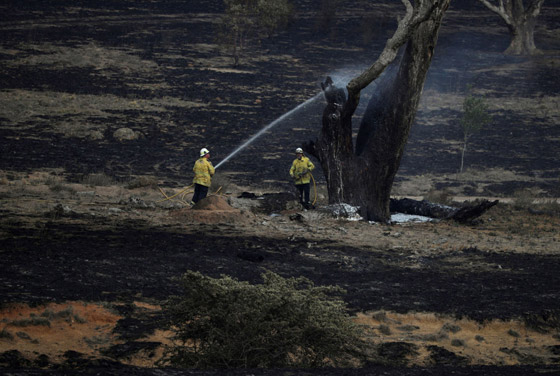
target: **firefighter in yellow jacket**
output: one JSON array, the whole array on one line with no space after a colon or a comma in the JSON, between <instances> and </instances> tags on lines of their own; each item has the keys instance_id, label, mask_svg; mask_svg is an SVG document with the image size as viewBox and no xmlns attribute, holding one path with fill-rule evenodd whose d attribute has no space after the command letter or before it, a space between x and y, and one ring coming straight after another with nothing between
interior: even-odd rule
<instances>
[{"instance_id":1,"label":"firefighter in yellow jacket","mask_svg":"<svg viewBox=\"0 0 560 376\"><path fill-rule=\"evenodd\" d=\"M312 208L309 200L310 192L310 186L311 176L310 172L315 168L314 164L308 158L303 155L303 150L300 148L296 148L296 159L294 160L290 169L290 175L294 180L296 187L298 190L300 198L300 202L305 209Z\"/></svg>"},{"instance_id":2,"label":"firefighter in yellow jacket","mask_svg":"<svg viewBox=\"0 0 560 376\"><path fill-rule=\"evenodd\" d=\"M207 196L208 190L211 185L211 177L215 174L215 169L209 159L210 157L210 151L203 147L200 151L200 157L195 163L193 168L194 176L193 182L195 187L194 194L192 200L193 205Z\"/></svg>"}]
</instances>

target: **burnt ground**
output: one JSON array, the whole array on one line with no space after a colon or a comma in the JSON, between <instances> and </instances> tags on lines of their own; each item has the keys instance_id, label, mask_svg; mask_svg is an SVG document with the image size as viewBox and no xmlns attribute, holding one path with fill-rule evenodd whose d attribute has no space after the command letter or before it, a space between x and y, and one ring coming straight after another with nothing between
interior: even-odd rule
<instances>
[{"instance_id":1,"label":"burnt ground","mask_svg":"<svg viewBox=\"0 0 560 376\"><path fill-rule=\"evenodd\" d=\"M301 213L295 210L283 210L270 216L270 208L278 206L278 197L288 206L285 195L265 195L262 204L249 211L216 211L220 219L213 219L214 210L179 209L175 204L163 208L153 187L143 195L127 190L124 197L137 198L110 202L103 196L83 202L54 195L46 188L43 194L33 194L28 187L19 213L5 204L1 243L3 268L0 287L0 299L5 310L1 363L14 374L33 374L29 367L56 374L86 369L90 372L111 373L151 374L157 350L165 340L156 333L163 325L165 313L157 309L143 309L144 305L159 306L167 297L181 293L177 279L187 270L196 270L213 277L225 275L259 284L262 271L270 270L285 276L305 276L318 285L337 285L347 290L343 297L351 313L382 320L370 325L378 331L380 362L358 370L331 370L332 374L449 374L527 374L557 371L557 350L560 309L557 296L559 258L554 249L559 240L556 231L560 218L557 214L518 212L505 207L484 216L478 224L469 226L445 223L392 226L331 219L321 211ZM118 315L113 326L95 316L86 316L66 329L68 336L81 325L95 326L94 332L84 332L74 346L60 343L58 356L44 333L36 331L34 324L15 324L8 314L16 303L25 307L103 305ZM19 311L19 318L44 317L45 307L34 314L25 309ZM488 347L489 355L481 355L473 338L483 338ZM251 370L253 374L284 374L282 370ZM409 347L426 350L426 358L416 352L410 353ZM524 232L510 228L511 224L522 227L535 226ZM380 330L389 325L398 334ZM17 334L21 339L13 340L5 332ZM181 371L165 369L165 374L175 374ZM326 374L317 370L300 374ZM447 327L460 329L445 334ZM111 332L103 337L100 327ZM52 330L60 324L52 319ZM190 371L185 374L214 374ZM416 367L401 368L407 362ZM130 368L148 364L150 368ZM423 246L417 239L429 240Z\"/></svg>"},{"instance_id":2,"label":"burnt ground","mask_svg":"<svg viewBox=\"0 0 560 376\"><path fill-rule=\"evenodd\" d=\"M302 275L321 285L338 285L347 290L345 299L351 309L359 312L380 309L398 312L414 310L466 316L482 322L487 318L509 319L527 314L538 315L544 307L558 311L560 304L556 296L560 259L555 255L541 256L481 251L475 247L468 247L441 255L422 257L415 261L421 268L403 268L410 260L409 253L399 253L392 249L383 252L336 245L329 241L312 242L304 236L291 239L280 239L252 236L237 237L236 230L228 234L227 227L201 224L195 231L157 228L142 222L125 221L107 226L98 223L100 229L92 230L92 224L78 225L46 223L44 228L34 231L17 223L11 224L7 239L2 240L3 260L6 266L0 291L4 303L17 301L35 304L47 301L121 301L140 296L159 301L180 293L173 279L187 270L197 270L214 277L224 274L255 283L260 282L260 274L266 269L285 275ZM479 272L463 265L465 259L492 266ZM242 251L262 256L263 262L244 259ZM39 253L37 239L41 239Z\"/></svg>"},{"instance_id":3,"label":"burnt ground","mask_svg":"<svg viewBox=\"0 0 560 376\"><path fill-rule=\"evenodd\" d=\"M159 313L144 315L133 302L142 301L155 305L180 291L174 279L190 268L216 277L222 274L257 283L264 268L288 276L306 276L317 284L338 285L347 289L344 298L353 313L377 311L396 313L425 312L477 322L516 320L549 336L558 336L559 287L558 218L547 211L513 213L503 208L490 213L475 226L415 225L409 228L340 222L307 216L301 223L289 219L284 195L279 206L266 200L254 218L243 215L230 222L176 219L181 205L136 207L118 200L137 194L123 188L117 194L98 197L101 188L87 186L83 180L93 173L103 173L122 186L139 176L154 178L160 187L177 188L190 184L192 164L200 147L210 147L215 165L259 129L319 92L319 83L327 74L348 77L373 61L390 34L396 14L381 2L346 5L327 31L317 27L316 1L299 2L295 19L287 31L252 45L237 68L215 46L212 23L221 11L221 2L133 2L104 1L60 2L53 6L36 1L24 1L0 6L2 37L0 56L1 70L0 157L2 216L0 298L3 308L20 302L30 306L78 301L111 303L123 318L114 330L123 349L105 344L106 356L91 358L78 352L67 352L64 361L46 360L36 353L30 357L8 346L0 356L0 366L12 374L62 373L83 369L102 374L150 374L160 371L133 367L122 358L158 327ZM509 57L502 55L509 37L497 18L477 5L469 7L457 2L449 11L397 179L394 194L420 196L437 189L456 196L517 197L523 189L546 201L560 195L559 61L559 7L546 3L536 31L536 42L546 53L536 57ZM320 96L221 167L218 175L249 191L292 192L283 171L289 167L294 147L317 134L323 103ZM373 365L363 370L333 370L331 374L468 375L521 375L558 372L557 343L533 352L516 343L502 346L498 356L479 364L458 349L438 343L425 345L430 361L409 369L398 366L402 356L397 350L387 356L390 366ZM493 123L472 137L465 161L468 171L458 175L461 136L458 120L467 83L489 100ZM114 133L122 127L130 128L139 138L121 141ZM283 370L250 370L254 374L285 374ZM31 176L39 170L49 177L35 183ZM362 22L370 13L377 21L366 27ZM156 204L153 188L143 200ZM297 374L330 374L321 369ZM54 208L58 204L71 206L70 212ZM220 372L189 371L193 374L224 374ZM46 191L33 191L34 185L47 187ZM166 369L165 375L186 372ZM323 183L320 171L315 174L319 184ZM364 92L361 112L369 96Z\"/></svg>"}]
</instances>

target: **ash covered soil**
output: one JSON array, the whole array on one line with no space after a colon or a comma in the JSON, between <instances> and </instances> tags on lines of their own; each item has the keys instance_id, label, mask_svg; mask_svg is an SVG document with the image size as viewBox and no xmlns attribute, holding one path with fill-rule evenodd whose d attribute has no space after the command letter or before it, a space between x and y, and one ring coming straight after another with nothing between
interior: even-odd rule
<instances>
[{"instance_id":1,"label":"ash covered soil","mask_svg":"<svg viewBox=\"0 0 560 376\"><path fill-rule=\"evenodd\" d=\"M530 213L505 203L493 208L475 224L466 226L448 222L417 222L386 225L337 219L324 209L300 211L291 195L283 193L262 193L253 198L239 198L241 191L223 196L213 195L192 209L175 200L162 201L163 195L155 186L131 189L117 185L94 187L68 183L65 191L53 191L50 185L41 182L41 175L33 175L30 182L14 181L2 187L2 194L12 203L3 205L1 250L3 266L0 288L3 329L0 362L16 374L27 374L32 369L45 369L54 374L70 369L88 369L103 372L150 374L171 334L163 329L160 304L169 296L182 293L176 278L191 269L215 277L226 274L253 283L261 283L261 273L268 269L284 276L305 276L318 285L336 285L345 289L344 299L356 321L372 328L381 363L358 370L332 370L328 372L407 374L447 374L451 369L460 374L527 374L558 370L559 325L558 272L560 261L557 250L560 219L557 212ZM281 370L258 370L255 374L284 374ZM168 196L182 191L167 189Z\"/></svg>"},{"instance_id":2,"label":"ash covered soil","mask_svg":"<svg viewBox=\"0 0 560 376\"><path fill-rule=\"evenodd\" d=\"M315 173L319 193L316 210L300 211L287 175L295 147L318 134L323 103L321 95L219 168L211 191L222 190L198 208L190 209L181 198L162 201L190 184L192 165L201 146L210 148L215 165L262 127L317 94L325 75L347 79L377 58L400 10L385 2L345 4L328 30L318 28L317 1L300 2L289 30L251 45L236 68L215 43L213 26L222 10L220 1L209 1L186 5L181 2L123 2L111 1L57 2L56 6L27 0L13 7L1 4L0 174L0 267L0 370L14 374L62 373L84 370L106 374L220 374L224 371L188 371L153 368L171 334L162 330L160 305L168 296L181 293L176 278L189 269L216 277L225 274L257 284L264 269L286 276L306 276L318 285L338 285L347 291L344 298L356 320L372 328L382 365L372 365L360 370L289 370L292 374L521 375L560 372L559 218L556 199L560 194L559 8L546 2L536 30L536 43L546 53L535 57L507 57L501 53L508 45L507 31L495 16L477 5L468 9L453 5L443 26L421 104L393 191L394 195L422 197L439 193L456 204L479 197L497 198L502 202L469 226L445 221L385 225L335 218L328 212L320 168ZM461 136L458 121L467 83L487 99L494 122L471 138L465 161L467 170L458 175ZM250 370L250 374L279 375L287 370ZM377 22L362 23L368 14Z\"/></svg>"}]
</instances>

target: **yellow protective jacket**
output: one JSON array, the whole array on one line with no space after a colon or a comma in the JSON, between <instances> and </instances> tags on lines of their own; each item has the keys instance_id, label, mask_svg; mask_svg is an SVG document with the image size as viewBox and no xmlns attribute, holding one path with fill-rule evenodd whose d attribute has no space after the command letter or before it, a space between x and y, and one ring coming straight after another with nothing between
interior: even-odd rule
<instances>
[{"instance_id":1,"label":"yellow protective jacket","mask_svg":"<svg viewBox=\"0 0 560 376\"><path fill-rule=\"evenodd\" d=\"M211 186L211 178L214 174L215 170L211 162L207 158L201 157L195 163L193 169L194 175L193 183L209 187Z\"/></svg>"},{"instance_id":2,"label":"yellow protective jacket","mask_svg":"<svg viewBox=\"0 0 560 376\"><path fill-rule=\"evenodd\" d=\"M313 163L306 157L304 156L300 159L296 158L293 162L290 171L290 176L295 179L295 184L297 185L302 184L306 184L310 183L311 177L310 171L312 171L315 167ZM305 171L308 171L303 174L301 174Z\"/></svg>"}]
</instances>

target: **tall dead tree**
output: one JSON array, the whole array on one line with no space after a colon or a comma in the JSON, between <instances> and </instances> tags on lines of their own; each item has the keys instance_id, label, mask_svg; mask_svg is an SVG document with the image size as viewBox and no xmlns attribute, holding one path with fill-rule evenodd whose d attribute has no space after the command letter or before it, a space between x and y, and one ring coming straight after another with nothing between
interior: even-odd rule
<instances>
[{"instance_id":1,"label":"tall dead tree","mask_svg":"<svg viewBox=\"0 0 560 376\"><path fill-rule=\"evenodd\" d=\"M304 149L319 160L325 174L330 203L346 203L360 206L361 215L368 220L388 222L390 218L390 193L417 109L422 90L435 48L442 19L451 0L415 0L413 4L406 0L401 0L406 8L406 14L400 21L394 34L387 42L378 59L365 71L347 84L348 99L343 89L335 87L329 77L322 85L327 102L323 115L321 134L317 140L303 145ZM396 58L402 46L404 48L397 71L390 84L384 86L371 101L368 108L368 115L361 123L354 150L352 136L352 118L360 100L360 92L376 79Z\"/></svg>"},{"instance_id":2,"label":"tall dead tree","mask_svg":"<svg viewBox=\"0 0 560 376\"><path fill-rule=\"evenodd\" d=\"M535 54L539 52L534 43L534 31L537 17L545 0L478 0L489 9L500 16L505 23L509 31L511 38L510 44L504 53L515 55L528 55Z\"/></svg>"}]
</instances>

